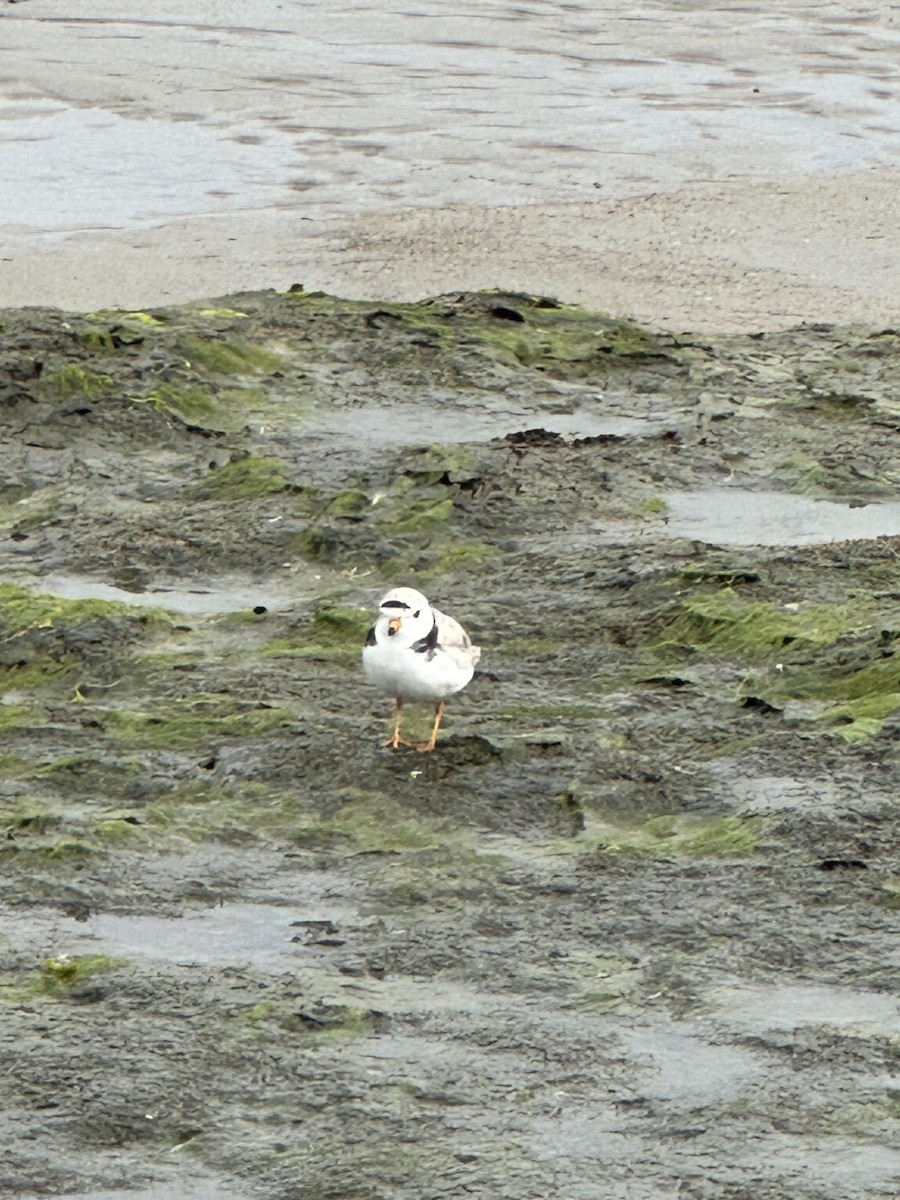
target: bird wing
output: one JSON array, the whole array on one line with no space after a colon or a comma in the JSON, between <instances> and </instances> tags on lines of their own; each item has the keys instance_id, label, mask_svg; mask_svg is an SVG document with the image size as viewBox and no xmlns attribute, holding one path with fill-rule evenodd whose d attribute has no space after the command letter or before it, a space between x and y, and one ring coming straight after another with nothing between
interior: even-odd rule
<instances>
[{"instance_id":1,"label":"bird wing","mask_svg":"<svg viewBox=\"0 0 900 1200\"><path fill-rule=\"evenodd\" d=\"M436 609L432 609L438 632L438 646L456 660L462 668L469 665L474 666L479 660L481 651L479 647L473 645L468 635L458 621Z\"/></svg>"}]
</instances>

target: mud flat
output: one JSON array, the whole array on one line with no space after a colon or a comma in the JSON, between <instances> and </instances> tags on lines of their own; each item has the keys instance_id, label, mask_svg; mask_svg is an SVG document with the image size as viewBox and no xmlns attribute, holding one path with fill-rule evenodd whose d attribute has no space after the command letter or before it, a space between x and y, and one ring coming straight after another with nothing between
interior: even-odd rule
<instances>
[{"instance_id":1,"label":"mud flat","mask_svg":"<svg viewBox=\"0 0 900 1200\"><path fill-rule=\"evenodd\" d=\"M296 288L141 312L10 309L0 314L0 410L3 426L0 761L3 1104L0 1193L28 1196L409 1200L441 1196L774 1200L896 1196L900 1178L897 969L900 626L898 471L900 336L894 329L824 326L715 338L663 333L541 297L458 292L415 304L354 302ZM412 581L459 616L483 647L482 672L449 710L446 733L433 756L380 750L391 706L361 680L358 647L383 587Z\"/></svg>"}]
</instances>

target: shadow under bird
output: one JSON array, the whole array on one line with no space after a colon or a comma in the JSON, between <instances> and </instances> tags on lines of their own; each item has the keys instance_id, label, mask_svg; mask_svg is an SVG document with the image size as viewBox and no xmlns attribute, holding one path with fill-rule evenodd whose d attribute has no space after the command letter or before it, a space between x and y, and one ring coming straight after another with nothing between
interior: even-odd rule
<instances>
[{"instance_id":1,"label":"shadow under bird","mask_svg":"<svg viewBox=\"0 0 900 1200\"><path fill-rule=\"evenodd\" d=\"M364 671L369 681L396 700L395 723L392 737L383 745L395 750L401 745L414 745L421 751L433 751L443 714L445 698L461 690L472 679L480 651L455 619L433 608L422 593L409 587L399 587L388 592L380 602L378 619L368 633L362 655ZM400 737L403 704L407 703L434 703L435 715L430 739L423 743L411 743Z\"/></svg>"}]
</instances>

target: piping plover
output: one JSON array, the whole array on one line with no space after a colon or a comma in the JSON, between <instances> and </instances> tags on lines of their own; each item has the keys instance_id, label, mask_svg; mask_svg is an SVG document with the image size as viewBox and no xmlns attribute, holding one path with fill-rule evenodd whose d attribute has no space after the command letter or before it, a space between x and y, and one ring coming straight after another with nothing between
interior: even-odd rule
<instances>
[{"instance_id":1,"label":"piping plover","mask_svg":"<svg viewBox=\"0 0 900 1200\"><path fill-rule=\"evenodd\" d=\"M427 702L435 704L435 718L430 738L427 742L416 744L419 750L430 751L434 749L446 697L461 690L471 679L481 654L457 620L432 608L424 595L413 588L399 587L388 592L380 602L378 619L369 631L362 654L363 666L368 680L395 699L395 724L392 736L384 745L395 750L401 745L414 745L400 737L400 726L404 702Z\"/></svg>"}]
</instances>

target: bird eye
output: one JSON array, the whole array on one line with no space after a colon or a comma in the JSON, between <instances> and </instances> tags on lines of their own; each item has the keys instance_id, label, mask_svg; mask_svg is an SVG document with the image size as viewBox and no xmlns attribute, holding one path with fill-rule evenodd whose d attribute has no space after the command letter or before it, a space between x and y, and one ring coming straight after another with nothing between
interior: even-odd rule
<instances>
[{"instance_id":1,"label":"bird eye","mask_svg":"<svg viewBox=\"0 0 900 1200\"><path fill-rule=\"evenodd\" d=\"M414 615L414 619L416 619L418 618L420 614L420 610L418 611L416 611Z\"/></svg>"}]
</instances>

